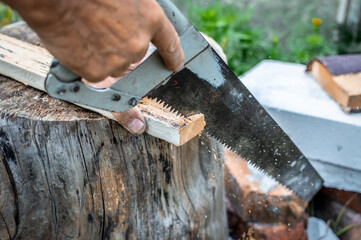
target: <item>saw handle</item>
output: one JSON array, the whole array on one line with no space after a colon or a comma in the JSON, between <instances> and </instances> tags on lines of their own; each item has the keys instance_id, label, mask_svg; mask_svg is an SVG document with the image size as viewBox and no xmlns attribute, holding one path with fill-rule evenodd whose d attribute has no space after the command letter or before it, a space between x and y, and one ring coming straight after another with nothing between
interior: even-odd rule
<instances>
[{"instance_id":1,"label":"saw handle","mask_svg":"<svg viewBox=\"0 0 361 240\"><path fill-rule=\"evenodd\" d=\"M162 7L166 15L172 24L175 28L179 36L182 36L185 31L190 27L192 26L188 19L184 16L178 8L169 0L157 0L158 4Z\"/></svg>"},{"instance_id":2,"label":"saw handle","mask_svg":"<svg viewBox=\"0 0 361 240\"><path fill-rule=\"evenodd\" d=\"M159 53L156 51L134 70L118 81L112 84L109 88L103 89L92 88L81 81L81 78L74 73L55 59L51 66L45 82L45 89L50 96L63 100L113 112L122 112L128 110L133 107L145 96L155 88L167 82L174 73L174 72L166 68L163 60ZM208 43L197 30L170 0L157 0L177 32L180 38L180 42L184 52L185 64L193 59L204 50L209 47ZM146 74L147 82L143 79Z\"/></svg>"}]
</instances>

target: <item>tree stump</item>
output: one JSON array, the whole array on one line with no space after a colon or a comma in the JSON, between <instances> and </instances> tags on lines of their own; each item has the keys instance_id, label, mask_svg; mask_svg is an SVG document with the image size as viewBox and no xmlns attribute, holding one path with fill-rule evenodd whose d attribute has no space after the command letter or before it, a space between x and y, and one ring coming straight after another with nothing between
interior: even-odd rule
<instances>
[{"instance_id":1,"label":"tree stump","mask_svg":"<svg viewBox=\"0 0 361 240\"><path fill-rule=\"evenodd\" d=\"M0 239L199 239L227 239L227 222L224 204L223 165L223 149L215 141L204 136L195 138L180 148L146 134L139 136L131 135L115 122L99 115L62 101L51 98L46 94L4 77L0 78Z\"/></svg>"}]
</instances>

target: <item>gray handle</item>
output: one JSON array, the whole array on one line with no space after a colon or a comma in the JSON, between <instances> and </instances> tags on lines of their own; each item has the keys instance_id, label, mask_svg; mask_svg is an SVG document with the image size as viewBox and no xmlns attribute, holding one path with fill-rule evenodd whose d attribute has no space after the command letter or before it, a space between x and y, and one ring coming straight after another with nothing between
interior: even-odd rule
<instances>
[{"instance_id":1,"label":"gray handle","mask_svg":"<svg viewBox=\"0 0 361 240\"><path fill-rule=\"evenodd\" d=\"M95 89L83 83L77 75L72 72L60 63L54 61L51 67L45 83L45 89L50 96L71 102L89 106L114 112L123 112L133 107L154 88L168 81L174 72L166 68L162 59L159 53L155 52L134 70L117 82L105 89ZM189 62L205 49L209 47L208 43L196 29L192 26L188 20L170 0L157 0L179 35L181 44L184 51L185 63ZM147 81L144 81L144 76L147 76Z\"/></svg>"},{"instance_id":2,"label":"gray handle","mask_svg":"<svg viewBox=\"0 0 361 240\"><path fill-rule=\"evenodd\" d=\"M190 27L192 26L189 21L173 3L169 0L157 0L157 1L164 11L170 21L175 28L179 36L182 36L185 31Z\"/></svg>"}]
</instances>

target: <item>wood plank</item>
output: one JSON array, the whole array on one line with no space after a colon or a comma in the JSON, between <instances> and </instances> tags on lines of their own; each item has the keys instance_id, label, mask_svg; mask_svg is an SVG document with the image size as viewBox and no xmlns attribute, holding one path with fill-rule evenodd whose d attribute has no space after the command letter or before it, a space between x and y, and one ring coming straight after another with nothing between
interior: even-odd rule
<instances>
[{"instance_id":1,"label":"wood plank","mask_svg":"<svg viewBox=\"0 0 361 240\"><path fill-rule=\"evenodd\" d=\"M266 109L280 126L297 144L299 148L310 161L314 167L321 175L325 182L324 186L358 192L361 191L361 181L355 181L361 174L361 167L360 146L359 141L361 134L361 113L355 114L346 114L328 95L312 77L311 75L305 73L306 66L302 64L289 63L271 60L264 60L243 76L241 80L254 96Z\"/></svg>"},{"instance_id":2,"label":"wood plank","mask_svg":"<svg viewBox=\"0 0 361 240\"><path fill-rule=\"evenodd\" d=\"M194 138L183 146L177 147L164 141L146 134L134 136L114 122L98 114L50 97L45 93L0 76L0 214L0 240L21 239L76 239L80 240L125 239L227 239L227 221L224 205L223 160L223 147L214 140L203 136Z\"/></svg>"},{"instance_id":3,"label":"wood plank","mask_svg":"<svg viewBox=\"0 0 361 240\"><path fill-rule=\"evenodd\" d=\"M44 82L53 57L46 49L28 43L2 34L0 34L0 74L10 77L16 80L39 90L44 91ZM142 111L147 122L147 127L146 132L152 136L157 137L174 144L180 146L201 133L205 125L204 116L200 114L188 117L182 116L176 113L171 112L158 103L144 98L138 106ZM111 112L80 105L82 107L94 111L114 120L116 119Z\"/></svg>"},{"instance_id":4,"label":"wood plank","mask_svg":"<svg viewBox=\"0 0 361 240\"><path fill-rule=\"evenodd\" d=\"M313 77L323 88L347 113L354 112L361 112L361 66L359 63L361 59L361 55L344 55L342 56L332 56L312 59L307 67L307 72L311 72Z\"/></svg>"}]
</instances>

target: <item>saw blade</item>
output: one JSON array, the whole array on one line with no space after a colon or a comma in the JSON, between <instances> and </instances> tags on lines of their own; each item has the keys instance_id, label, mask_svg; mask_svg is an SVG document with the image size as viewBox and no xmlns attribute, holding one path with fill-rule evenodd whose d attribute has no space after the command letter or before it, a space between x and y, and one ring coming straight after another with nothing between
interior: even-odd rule
<instances>
[{"instance_id":1,"label":"saw blade","mask_svg":"<svg viewBox=\"0 0 361 240\"><path fill-rule=\"evenodd\" d=\"M238 78L210 46L186 65L183 70L177 73L165 84L150 92L149 97L163 101L180 113L186 116L197 113L204 113L206 124L205 131L236 153L250 162L262 171L291 190L304 200L309 201L319 190L323 186L323 181L319 175L297 147L241 82Z\"/></svg>"}]
</instances>

